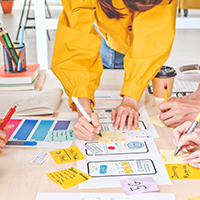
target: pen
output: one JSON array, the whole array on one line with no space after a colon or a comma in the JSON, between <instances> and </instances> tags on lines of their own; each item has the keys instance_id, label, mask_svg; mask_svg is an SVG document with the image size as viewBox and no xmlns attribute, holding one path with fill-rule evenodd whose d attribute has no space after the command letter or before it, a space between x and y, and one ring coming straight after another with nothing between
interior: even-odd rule
<instances>
[{"instance_id":1,"label":"pen","mask_svg":"<svg viewBox=\"0 0 200 200\"><path fill-rule=\"evenodd\" d=\"M186 134L188 134L192 132L193 132L193 131L199 122L200 120L200 111L198 115L190 127ZM177 147L174 153L174 156L176 156L182 148L184 146L179 146L181 147Z\"/></svg>"},{"instance_id":2,"label":"pen","mask_svg":"<svg viewBox=\"0 0 200 200\"><path fill-rule=\"evenodd\" d=\"M22 145L29 146L33 146L37 145L37 142L33 141L8 141L6 145Z\"/></svg>"},{"instance_id":3,"label":"pen","mask_svg":"<svg viewBox=\"0 0 200 200\"><path fill-rule=\"evenodd\" d=\"M78 108L81 113L82 113L84 117L86 117L89 123L93 125L92 122L91 118L90 117L86 111L84 109L80 103L77 97L73 97L72 95L72 99L75 104ZM101 137L102 137L101 133L99 131L98 135Z\"/></svg>"},{"instance_id":4,"label":"pen","mask_svg":"<svg viewBox=\"0 0 200 200\"><path fill-rule=\"evenodd\" d=\"M23 43L24 27L24 26L23 24L20 30L20 39L19 46L22 47ZM21 49L19 49L19 56L17 66L17 71L20 71L21 69L20 61L21 53Z\"/></svg>"},{"instance_id":5,"label":"pen","mask_svg":"<svg viewBox=\"0 0 200 200\"><path fill-rule=\"evenodd\" d=\"M164 83L164 92L165 102L169 101L168 100L168 96L167 83Z\"/></svg>"},{"instance_id":6,"label":"pen","mask_svg":"<svg viewBox=\"0 0 200 200\"><path fill-rule=\"evenodd\" d=\"M4 118L3 122L0 126L0 130L3 130L6 125L14 113L17 106L14 106L14 108L10 108L10 109Z\"/></svg>"}]
</instances>

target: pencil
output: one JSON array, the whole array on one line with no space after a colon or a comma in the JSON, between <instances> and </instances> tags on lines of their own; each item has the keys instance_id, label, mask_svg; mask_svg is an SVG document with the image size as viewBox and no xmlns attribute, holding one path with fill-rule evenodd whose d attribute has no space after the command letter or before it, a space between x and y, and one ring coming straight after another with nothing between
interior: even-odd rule
<instances>
[{"instance_id":1,"label":"pencil","mask_svg":"<svg viewBox=\"0 0 200 200\"><path fill-rule=\"evenodd\" d=\"M198 115L190 127L186 134L188 134L194 131L195 128L198 124L200 120L200 111ZM173 156L175 157L179 152L182 148L184 146L181 146L177 147L175 151Z\"/></svg>"},{"instance_id":2,"label":"pencil","mask_svg":"<svg viewBox=\"0 0 200 200\"><path fill-rule=\"evenodd\" d=\"M164 83L164 92L165 102L169 101L168 100L168 94L167 83Z\"/></svg>"}]
</instances>

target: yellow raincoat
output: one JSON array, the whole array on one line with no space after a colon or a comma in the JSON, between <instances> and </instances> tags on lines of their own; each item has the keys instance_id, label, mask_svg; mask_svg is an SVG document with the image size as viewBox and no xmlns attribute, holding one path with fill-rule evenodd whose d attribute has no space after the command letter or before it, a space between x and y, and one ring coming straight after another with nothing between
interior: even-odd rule
<instances>
[{"instance_id":1,"label":"yellow raincoat","mask_svg":"<svg viewBox=\"0 0 200 200\"><path fill-rule=\"evenodd\" d=\"M69 97L69 105L72 109L72 96L79 97L87 97L91 99L94 105L94 93L100 83L100 79L103 69L101 57L99 53L99 49L101 44L101 38L93 26L94 22L109 46L120 53L125 54L124 61L125 76L121 95L129 96L139 101L144 90L165 62L169 56L175 33L176 8L176 0L173 0L169 5L169 0L165 0L159 5L145 12L140 13L136 12L133 14L126 8L122 0L113 0L113 5L117 8L125 8L119 11L127 15L121 19L109 19L104 13L96 0L62 0L63 10L59 18L53 54L51 69L61 82L64 88L66 93ZM132 30L127 27L132 26Z\"/></svg>"}]
</instances>

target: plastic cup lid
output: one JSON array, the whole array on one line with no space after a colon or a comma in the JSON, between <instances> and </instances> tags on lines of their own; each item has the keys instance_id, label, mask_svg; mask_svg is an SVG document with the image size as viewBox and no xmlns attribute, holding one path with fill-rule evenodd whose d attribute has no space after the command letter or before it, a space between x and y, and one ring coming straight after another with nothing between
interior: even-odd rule
<instances>
[{"instance_id":1,"label":"plastic cup lid","mask_svg":"<svg viewBox=\"0 0 200 200\"><path fill-rule=\"evenodd\" d=\"M159 71L155 77L158 78L168 78L176 76L177 74L174 68L169 66L162 66L162 67Z\"/></svg>"}]
</instances>

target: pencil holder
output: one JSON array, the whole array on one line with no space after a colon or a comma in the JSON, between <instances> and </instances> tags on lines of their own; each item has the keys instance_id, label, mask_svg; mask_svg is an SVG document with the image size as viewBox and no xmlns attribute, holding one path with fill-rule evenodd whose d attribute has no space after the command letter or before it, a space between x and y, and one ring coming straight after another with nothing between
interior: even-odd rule
<instances>
[{"instance_id":1,"label":"pencil holder","mask_svg":"<svg viewBox=\"0 0 200 200\"><path fill-rule=\"evenodd\" d=\"M18 42L14 42L14 47L4 47L3 45L3 50L4 64L4 68L5 72L12 73L16 73L26 71L26 59L25 44L23 43L22 47L21 45L20 47Z\"/></svg>"}]
</instances>

